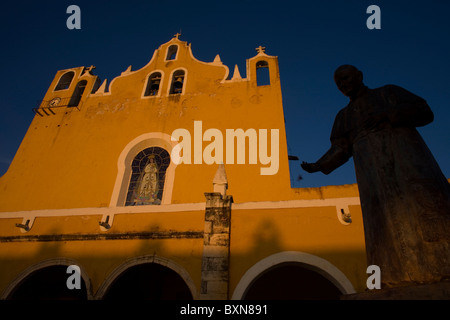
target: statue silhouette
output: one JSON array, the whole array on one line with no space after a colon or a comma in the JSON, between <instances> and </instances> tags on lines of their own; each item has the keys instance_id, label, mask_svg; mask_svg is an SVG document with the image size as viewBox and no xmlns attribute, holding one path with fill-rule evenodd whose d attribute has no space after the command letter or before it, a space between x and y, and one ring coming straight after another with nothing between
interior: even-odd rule
<instances>
[{"instance_id":1,"label":"statue silhouette","mask_svg":"<svg viewBox=\"0 0 450 320\"><path fill-rule=\"evenodd\" d=\"M394 85L388 85L374 89L370 89L364 85L362 72L352 65L343 65L335 71L334 78L338 88L342 93L350 98L350 103L337 114L331 133L331 147L316 163L302 162L301 167L309 173L320 171L327 175L346 162L353 156L362 209L368 265L378 265L381 270L382 287L396 287L416 283L431 283L450 278L450 186L430 151L416 128L431 123L435 117L425 100L402 88Z\"/></svg>"}]
</instances>

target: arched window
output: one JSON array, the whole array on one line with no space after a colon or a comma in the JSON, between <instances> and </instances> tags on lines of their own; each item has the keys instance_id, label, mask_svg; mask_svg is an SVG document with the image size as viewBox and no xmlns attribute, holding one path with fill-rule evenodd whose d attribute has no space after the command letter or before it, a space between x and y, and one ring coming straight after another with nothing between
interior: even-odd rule
<instances>
[{"instance_id":1,"label":"arched window","mask_svg":"<svg viewBox=\"0 0 450 320\"><path fill-rule=\"evenodd\" d=\"M256 68L257 86L271 85L270 84L270 79L269 66L267 61L265 61L261 60L256 63Z\"/></svg>"},{"instance_id":2,"label":"arched window","mask_svg":"<svg viewBox=\"0 0 450 320\"><path fill-rule=\"evenodd\" d=\"M183 91L184 82L185 78L185 72L182 70L178 70L173 73L171 86L170 89L170 94L181 94Z\"/></svg>"},{"instance_id":3,"label":"arched window","mask_svg":"<svg viewBox=\"0 0 450 320\"><path fill-rule=\"evenodd\" d=\"M178 46L176 45L171 45L168 49L167 51L166 60L175 60L177 56Z\"/></svg>"},{"instance_id":4,"label":"arched window","mask_svg":"<svg viewBox=\"0 0 450 320\"><path fill-rule=\"evenodd\" d=\"M159 147L150 147L139 152L132 162L132 172L125 205L127 206L148 205L160 205L163 193L166 170L170 163L170 156L167 151Z\"/></svg>"},{"instance_id":5,"label":"arched window","mask_svg":"<svg viewBox=\"0 0 450 320\"><path fill-rule=\"evenodd\" d=\"M73 71L70 71L65 73L61 76L59 81L55 88L55 91L60 90L64 90L69 88L73 78L75 74Z\"/></svg>"},{"instance_id":6,"label":"arched window","mask_svg":"<svg viewBox=\"0 0 450 320\"><path fill-rule=\"evenodd\" d=\"M69 102L69 107L77 107L79 104L82 96L86 87L87 83L87 81L86 80L82 80L77 83L76 87L72 96Z\"/></svg>"},{"instance_id":7,"label":"arched window","mask_svg":"<svg viewBox=\"0 0 450 320\"><path fill-rule=\"evenodd\" d=\"M146 89L144 93L144 96L157 96L160 88L161 78L161 73L157 72L156 72L152 74L151 74L148 79Z\"/></svg>"}]
</instances>

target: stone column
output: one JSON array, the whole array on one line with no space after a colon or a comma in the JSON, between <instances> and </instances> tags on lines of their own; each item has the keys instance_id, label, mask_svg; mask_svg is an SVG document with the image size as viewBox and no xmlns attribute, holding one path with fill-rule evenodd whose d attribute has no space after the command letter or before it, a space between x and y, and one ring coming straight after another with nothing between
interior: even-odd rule
<instances>
[{"instance_id":1,"label":"stone column","mask_svg":"<svg viewBox=\"0 0 450 320\"><path fill-rule=\"evenodd\" d=\"M227 183L225 171L223 164L220 164L213 182L215 192L209 193L205 193L206 201L205 219L204 242L202 261L202 277L201 284L200 299L205 300L225 300L229 298L228 286L229 278L229 259L230 231L231 211L232 197L226 195Z\"/></svg>"}]
</instances>

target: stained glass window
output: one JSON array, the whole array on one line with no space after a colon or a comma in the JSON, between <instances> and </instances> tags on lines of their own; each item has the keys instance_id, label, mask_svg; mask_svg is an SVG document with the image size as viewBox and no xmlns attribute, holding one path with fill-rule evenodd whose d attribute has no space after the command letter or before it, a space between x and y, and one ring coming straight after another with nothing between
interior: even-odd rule
<instances>
[{"instance_id":1,"label":"stained glass window","mask_svg":"<svg viewBox=\"0 0 450 320\"><path fill-rule=\"evenodd\" d=\"M161 204L164 186L166 171L170 163L170 154L165 150L158 147L151 147L141 151L134 159L132 162L132 172L125 205L127 206L148 205L157 205Z\"/></svg>"}]
</instances>

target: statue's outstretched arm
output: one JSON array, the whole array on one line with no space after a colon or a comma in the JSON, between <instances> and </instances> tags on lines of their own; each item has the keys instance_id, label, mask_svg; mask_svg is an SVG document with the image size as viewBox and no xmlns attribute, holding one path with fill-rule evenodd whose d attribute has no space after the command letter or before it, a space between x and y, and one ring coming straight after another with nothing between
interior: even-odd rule
<instances>
[{"instance_id":1,"label":"statue's outstretched arm","mask_svg":"<svg viewBox=\"0 0 450 320\"><path fill-rule=\"evenodd\" d=\"M331 147L317 162L313 163L302 162L301 167L306 171L310 173L320 171L327 175L348 161L351 156L346 150L338 145L332 145Z\"/></svg>"}]
</instances>

